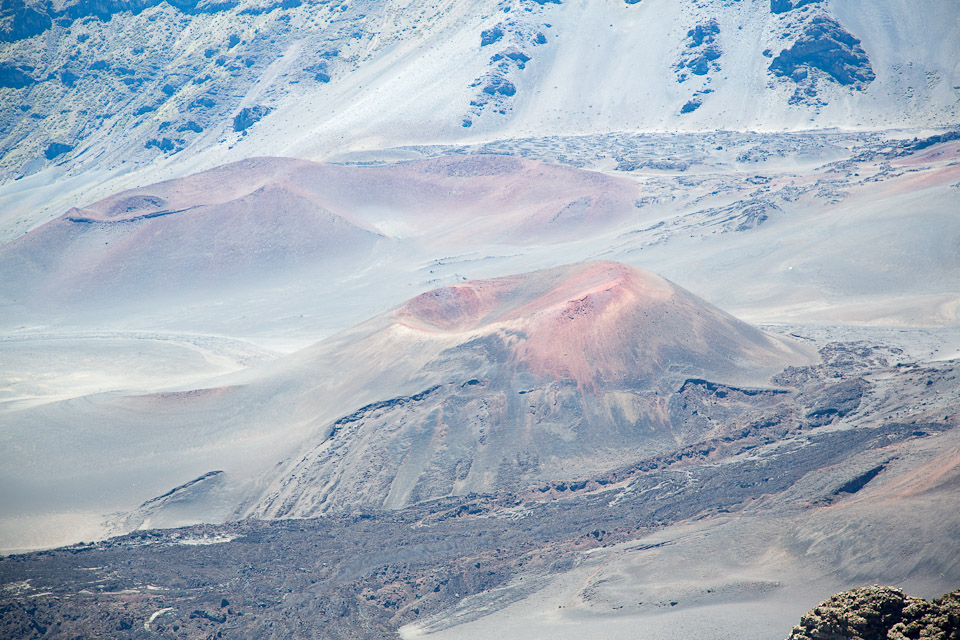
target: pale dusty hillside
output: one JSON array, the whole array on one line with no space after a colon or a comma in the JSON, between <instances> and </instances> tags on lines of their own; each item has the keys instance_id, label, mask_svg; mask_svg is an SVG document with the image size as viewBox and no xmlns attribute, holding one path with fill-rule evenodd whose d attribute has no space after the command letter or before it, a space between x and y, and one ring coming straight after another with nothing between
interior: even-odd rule
<instances>
[{"instance_id":1,"label":"pale dusty hillside","mask_svg":"<svg viewBox=\"0 0 960 640\"><path fill-rule=\"evenodd\" d=\"M869 3L813 2L789 10L768 0L661 1L592 0L588 2L417 0L269 3L259 0L212 3L66 3L49 7L21 0L6 6L0 29L0 168L8 180L54 166L69 173L91 168L120 170L166 163L199 168L262 153L320 159L345 151L418 143L612 131L663 130L942 127L960 121L960 28L953 0L912 3L890 0Z\"/></svg>"}]
</instances>

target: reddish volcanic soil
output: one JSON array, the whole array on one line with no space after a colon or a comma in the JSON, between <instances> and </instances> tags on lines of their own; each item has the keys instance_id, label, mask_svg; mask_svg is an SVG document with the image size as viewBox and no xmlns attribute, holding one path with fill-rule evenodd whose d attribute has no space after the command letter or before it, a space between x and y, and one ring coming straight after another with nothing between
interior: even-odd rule
<instances>
[{"instance_id":1,"label":"reddish volcanic soil","mask_svg":"<svg viewBox=\"0 0 960 640\"><path fill-rule=\"evenodd\" d=\"M624 220L632 211L636 188L628 181L578 169L501 156L476 156L463 158L447 157L392 165L363 167L322 164L287 158L251 158L197 174L117 194L82 209L73 209L64 216L75 220L120 222L178 214L208 206L234 203L259 190L266 189L299 197L365 228L387 212L392 221L399 219L408 233L446 231L448 239L481 237L511 243L576 238L576 230L588 226L593 230Z\"/></svg>"},{"instance_id":2,"label":"reddish volcanic soil","mask_svg":"<svg viewBox=\"0 0 960 640\"><path fill-rule=\"evenodd\" d=\"M690 375L737 376L737 370L752 372L785 366L785 360L797 355L790 348L716 308L651 272L614 262L588 262L503 278L473 281L424 293L394 312L399 324L427 333L442 333L506 331L515 365L525 367L541 377L575 381L584 387L608 384L635 386L650 380L655 373L689 371Z\"/></svg>"},{"instance_id":3,"label":"reddish volcanic soil","mask_svg":"<svg viewBox=\"0 0 960 640\"><path fill-rule=\"evenodd\" d=\"M925 494L938 489L949 491L955 491L960 484L960 447L955 447L942 453L928 463L911 470L892 482L880 497L887 499L897 500Z\"/></svg>"},{"instance_id":4,"label":"reddish volcanic soil","mask_svg":"<svg viewBox=\"0 0 960 640\"><path fill-rule=\"evenodd\" d=\"M43 310L53 301L73 304L126 302L150 295L181 297L191 292L219 292L260 282L270 286L304 272L322 273L322 277L364 269L393 247L402 244L407 255L437 245L445 251L468 251L492 245L539 245L565 241L613 228L634 216L637 187L629 181L578 169L496 156L449 157L385 166L363 167L321 164L286 158L253 158L193 175L123 192L79 209L74 209L0 249L0 271L10 274L0 295Z\"/></svg>"}]
</instances>

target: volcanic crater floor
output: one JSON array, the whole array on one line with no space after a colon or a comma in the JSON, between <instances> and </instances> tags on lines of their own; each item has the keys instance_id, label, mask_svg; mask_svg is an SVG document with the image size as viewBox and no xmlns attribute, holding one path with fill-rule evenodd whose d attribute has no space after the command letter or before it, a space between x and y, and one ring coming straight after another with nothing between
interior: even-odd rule
<instances>
[{"instance_id":1,"label":"volcanic crater floor","mask_svg":"<svg viewBox=\"0 0 960 640\"><path fill-rule=\"evenodd\" d=\"M739 637L771 637L771 623L784 638L801 613L836 590L871 580L899 581L934 596L960 574L955 554L957 517L941 516L960 477L957 395L959 370L956 359L916 358L918 348L937 344L936 335L914 340L913 352L879 339L892 332L860 332L866 339L825 341L825 329L812 329L821 356L820 364L785 369L767 388L740 388L704 380L686 380L671 402L672 421L681 426L705 421L716 425L701 442L586 478L576 477L520 492L496 492L430 500L393 511L363 510L309 519L255 520L163 530L144 530L104 541L0 558L0 632L4 637L41 638L108 637L155 638L261 637L383 638L400 630L402 637L469 638L519 619L565 638L601 621L607 637L669 637L669 633L709 629L737 609L755 612L754 620L738 627ZM917 477L923 466L936 466L937 474ZM926 542L919 550L910 545L911 534ZM802 326L780 328L801 336Z\"/></svg>"}]
</instances>

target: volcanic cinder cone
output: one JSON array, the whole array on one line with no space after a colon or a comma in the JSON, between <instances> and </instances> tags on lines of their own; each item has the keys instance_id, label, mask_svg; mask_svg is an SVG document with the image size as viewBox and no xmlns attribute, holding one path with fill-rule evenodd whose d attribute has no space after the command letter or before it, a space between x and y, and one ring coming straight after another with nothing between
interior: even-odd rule
<instances>
[{"instance_id":1,"label":"volcanic cinder cone","mask_svg":"<svg viewBox=\"0 0 960 640\"><path fill-rule=\"evenodd\" d=\"M424 293L392 312L298 356L301 373L330 360L330 350L359 355L353 366L367 371L367 378L395 379L402 370L422 384L419 392L393 396L384 388L381 399L329 423L274 476L269 487L247 513L263 517L305 516L362 505L396 508L424 499L454 494L528 488L548 480L584 478L704 436L673 430L667 408L670 396L689 378L748 384L759 383L785 366L806 359L796 348L747 325L653 273L613 262L588 262L495 279L472 281ZM326 396L314 386L302 406L322 406Z\"/></svg>"},{"instance_id":2,"label":"volcanic cinder cone","mask_svg":"<svg viewBox=\"0 0 960 640\"><path fill-rule=\"evenodd\" d=\"M565 242L614 228L636 214L637 186L627 180L589 171L500 156L438 158L393 165L363 167L323 164L287 158L251 158L192 175L118 193L84 207L74 209L0 248L0 307L7 309L7 323L38 313L74 324L80 316L96 323L131 312L154 320L178 308L211 307L199 314L206 330L224 313L231 314L259 297L267 305L291 307L275 315L304 313L304 305L290 305L290 301L317 291L317 282L331 289L382 261L401 264L427 247L442 246L444 251L488 251L495 246L532 246Z\"/></svg>"}]
</instances>

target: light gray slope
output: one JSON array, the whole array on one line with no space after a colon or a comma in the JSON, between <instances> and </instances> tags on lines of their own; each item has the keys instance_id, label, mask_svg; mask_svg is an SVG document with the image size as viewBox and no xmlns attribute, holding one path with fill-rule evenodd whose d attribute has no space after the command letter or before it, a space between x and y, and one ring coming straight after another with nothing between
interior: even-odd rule
<instances>
[{"instance_id":1,"label":"light gray slope","mask_svg":"<svg viewBox=\"0 0 960 640\"><path fill-rule=\"evenodd\" d=\"M194 383L271 359L277 355L248 342L207 335L194 335L141 332L94 332L75 334L61 333L8 336L0 341L0 412L62 399L118 390L152 389Z\"/></svg>"},{"instance_id":2,"label":"light gray slope","mask_svg":"<svg viewBox=\"0 0 960 640\"><path fill-rule=\"evenodd\" d=\"M351 150L376 149L399 144L631 130L788 129L824 127L871 128L940 126L957 121L957 69L960 47L954 4L949 0L926 1L921 8L896 0L883 0L855 10L842 3L815 2L787 12L773 13L770 0L651 2L628 3L618 0L548 3L527 0L433 3L428 0L342 3L303 3L294 7L248 1L195 8L145 2L132 11L109 3L98 13L84 3L71 3L42 31L10 33L0 39L0 165L10 179L56 165L69 172L163 164L168 157L182 173L254 155L288 155L316 159ZM49 14L51 9L22 0L5 9L8 14L24 8Z\"/></svg>"},{"instance_id":3,"label":"light gray slope","mask_svg":"<svg viewBox=\"0 0 960 640\"><path fill-rule=\"evenodd\" d=\"M735 187L730 174L714 173L678 178L688 185L688 205L651 205L647 224L611 243L608 255L625 261L639 261L742 317L755 321L802 321L914 326L955 325L960 321L960 253L960 219L955 215L960 183L960 144L950 141L911 152L875 150L812 168L797 167L791 160L771 158L744 159L740 187Z\"/></svg>"}]
</instances>

